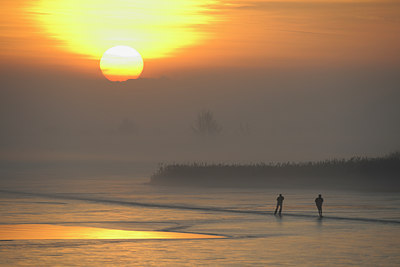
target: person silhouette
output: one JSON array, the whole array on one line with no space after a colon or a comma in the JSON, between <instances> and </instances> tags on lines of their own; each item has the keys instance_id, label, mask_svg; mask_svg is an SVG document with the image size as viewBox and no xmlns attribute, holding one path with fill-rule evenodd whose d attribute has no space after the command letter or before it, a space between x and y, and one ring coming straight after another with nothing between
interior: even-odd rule
<instances>
[{"instance_id":1,"label":"person silhouette","mask_svg":"<svg viewBox=\"0 0 400 267\"><path fill-rule=\"evenodd\" d=\"M282 194L279 194L278 198L277 196L277 204L274 214L275 216L278 210L279 207L279 215L281 215L282 208L284 197L283 198Z\"/></svg>"},{"instance_id":2,"label":"person silhouette","mask_svg":"<svg viewBox=\"0 0 400 267\"><path fill-rule=\"evenodd\" d=\"M318 211L320 217L322 217L322 205L324 200L321 195L320 193L318 196L319 197L315 199L315 201Z\"/></svg>"}]
</instances>

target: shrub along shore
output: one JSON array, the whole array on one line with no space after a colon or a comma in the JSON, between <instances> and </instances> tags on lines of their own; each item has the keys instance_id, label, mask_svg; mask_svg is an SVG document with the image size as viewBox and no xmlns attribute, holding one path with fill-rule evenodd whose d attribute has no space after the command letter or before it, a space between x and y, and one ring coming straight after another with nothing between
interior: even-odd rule
<instances>
[{"instance_id":1,"label":"shrub along shore","mask_svg":"<svg viewBox=\"0 0 400 267\"><path fill-rule=\"evenodd\" d=\"M364 190L373 191L400 191L400 152L396 152L383 157L367 158L369 157L354 157L350 159L337 159L313 162L292 163L294 162L280 163L228 164L202 163L178 164L160 164L159 168L151 177L150 184L155 185L210 187L260 187L283 188L306 188Z\"/></svg>"}]
</instances>

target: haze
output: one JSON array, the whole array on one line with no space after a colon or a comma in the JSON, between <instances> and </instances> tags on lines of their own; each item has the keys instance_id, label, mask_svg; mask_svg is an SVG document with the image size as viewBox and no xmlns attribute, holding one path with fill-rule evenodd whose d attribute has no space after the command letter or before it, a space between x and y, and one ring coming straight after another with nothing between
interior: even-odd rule
<instances>
[{"instance_id":1,"label":"haze","mask_svg":"<svg viewBox=\"0 0 400 267\"><path fill-rule=\"evenodd\" d=\"M400 35L399 6L398 1L330 1L322 3L314 1L216 1L205 7L191 2L203 23L181 22L185 32L197 32L193 42L169 47L165 52L144 58L145 66L141 79L124 83L111 83L102 77L99 67L99 59L79 47L79 35L74 35L76 40L60 31L56 34L49 29L43 16L29 1L6 1L2 11L0 52L1 68L1 113L0 151L2 160L60 160L73 159L157 162L192 161L229 161L238 162L319 160L336 157L367 156L378 156L398 150L400 145L399 104ZM210 111L223 130L217 135L205 137L196 135L192 128L198 114L203 111ZM92 15L88 19L97 19L99 14L112 15L102 12L105 3L95 8L85 7ZM71 9L65 9L66 14L74 14ZM110 27L119 27L116 20ZM99 42L98 54L103 48Z\"/></svg>"}]
</instances>

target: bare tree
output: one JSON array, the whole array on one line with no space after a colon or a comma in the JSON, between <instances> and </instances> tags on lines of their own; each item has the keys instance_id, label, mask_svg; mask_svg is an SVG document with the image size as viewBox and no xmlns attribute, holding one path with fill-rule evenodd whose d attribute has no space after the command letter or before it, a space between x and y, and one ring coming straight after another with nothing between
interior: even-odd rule
<instances>
[{"instance_id":1,"label":"bare tree","mask_svg":"<svg viewBox=\"0 0 400 267\"><path fill-rule=\"evenodd\" d=\"M250 135L251 131L249 124L250 123L240 123L239 128L239 134L243 136L247 136Z\"/></svg>"},{"instance_id":2,"label":"bare tree","mask_svg":"<svg viewBox=\"0 0 400 267\"><path fill-rule=\"evenodd\" d=\"M125 118L126 119L123 119L118 127L118 129L119 133L126 134L131 134L135 133L136 129L136 127L133 121L129 119Z\"/></svg>"},{"instance_id":3,"label":"bare tree","mask_svg":"<svg viewBox=\"0 0 400 267\"><path fill-rule=\"evenodd\" d=\"M211 135L215 135L220 133L222 129L221 125L214 119L214 116L212 112L208 110L207 110L200 112L197 116L194 126L192 126L192 130L197 134L205 136Z\"/></svg>"}]
</instances>

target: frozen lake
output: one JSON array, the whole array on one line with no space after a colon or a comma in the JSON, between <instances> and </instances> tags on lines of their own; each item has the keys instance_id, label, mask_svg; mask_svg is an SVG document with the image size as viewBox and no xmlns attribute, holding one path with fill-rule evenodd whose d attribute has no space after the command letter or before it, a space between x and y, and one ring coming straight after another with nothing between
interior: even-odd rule
<instances>
[{"instance_id":1,"label":"frozen lake","mask_svg":"<svg viewBox=\"0 0 400 267\"><path fill-rule=\"evenodd\" d=\"M4 266L43 266L66 265L70 266L145 265L161 266L192 265L224 265L228 266L259 265L325 266L340 265L373 266L398 266L400 261L400 196L396 193L371 193L328 191L321 192L297 190L206 188L198 189L159 187L147 185L148 178L136 178L116 177L93 178L77 177L72 179L47 177L2 179L0 197L0 264ZM324 218L318 218L314 200L320 192L324 198ZM278 193L285 195L282 216L273 216Z\"/></svg>"}]
</instances>

